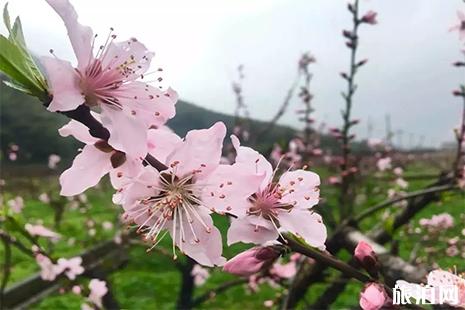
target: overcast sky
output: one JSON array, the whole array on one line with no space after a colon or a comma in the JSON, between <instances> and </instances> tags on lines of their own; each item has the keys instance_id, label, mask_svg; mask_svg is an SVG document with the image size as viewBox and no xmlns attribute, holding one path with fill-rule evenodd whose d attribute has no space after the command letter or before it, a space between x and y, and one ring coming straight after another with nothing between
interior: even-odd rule
<instances>
[{"instance_id":1,"label":"overcast sky","mask_svg":"<svg viewBox=\"0 0 465 310\"><path fill-rule=\"evenodd\" d=\"M91 26L102 37L106 37L109 27L114 27L120 39L135 36L156 53L153 68L163 67L169 82L184 100L218 111L232 113L235 105L230 83L236 76L236 66L242 63L245 67L244 96L253 117L266 120L274 114L296 74L296 63L302 52L310 50L319 61L313 67L314 77L312 88L314 95L315 119L335 126L340 124L340 110L344 104L339 92L346 87L338 73L348 69L349 52L341 36L342 29L351 27L351 22L344 0L134 0L129 1L91 0L74 0L82 24ZM361 0L361 11L374 10L378 12L379 25L361 28L360 58L368 58L369 62L356 78L359 88L355 97L354 116L363 120L356 130L361 137L367 137L367 120L374 124L374 136L384 136L384 119L386 114L391 114L393 129L405 131L403 144L407 144L411 134L416 140L421 134L426 137L425 144L436 145L452 138L452 127L459 124L460 101L450 95L452 90L465 80L464 74L449 64L461 58L460 49L464 45L458 39L458 33L449 33L448 29L457 22L456 11L465 9L463 0ZM20 14L29 46L36 54L47 54L52 47L58 57L74 60L64 26L56 14L44 1L9 0L10 15ZM282 123L300 127L294 112L299 108L299 101L295 98L289 111L282 119Z\"/></svg>"}]
</instances>

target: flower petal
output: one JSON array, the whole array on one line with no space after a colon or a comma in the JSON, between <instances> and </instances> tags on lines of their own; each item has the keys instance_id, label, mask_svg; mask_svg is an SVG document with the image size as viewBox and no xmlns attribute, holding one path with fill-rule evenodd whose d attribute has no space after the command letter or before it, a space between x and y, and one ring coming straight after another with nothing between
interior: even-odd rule
<instances>
[{"instance_id":1,"label":"flower petal","mask_svg":"<svg viewBox=\"0 0 465 310\"><path fill-rule=\"evenodd\" d=\"M78 140L84 143L89 144L93 144L99 140L99 139L95 138L90 135L88 127L77 121L73 120L72 120L58 130L59 134L63 137L72 136Z\"/></svg>"},{"instance_id":2,"label":"flower petal","mask_svg":"<svg viewBox=\"0 0 465 310\"><path fill-rule=\"evenodd\" d=\"M221 266L226 262L225 258L221 256L222 252L222 244L221 235L218 229L214 225L211 217L208 213L208 210L202 207L194 207L205 225L208 226L209 230L200 222L198 218L194 217L193 223L189 224L187 216L185 215L178 217L175 225L176 229L176 236L175 241L180 250L193 259L202 265L213 267L214 266ZM170 233L173 239L174 237L173 231L174 233L173 225L170 226ZM185 237L184 242L182 241L181 226L182 225ZM181 215L184 211L178 210ZM190 227L192 224L192 230Z\"/></svg>"},{"instance_id":3,"label":"flower petal","mask_svg":"<svg viewBox=\"0 0 465 310\"><path fill-rule=\"evenodd\" d=\"M109 174L110 175L110 179L112 186L116 189L120 189L130 182L132 182L133 178L139 174L143 168L142 160L139 158L135 159L128 159L120 166L111 170Z\"/></svg>"},{"instance_id":4,"label":"flower petal","mask_svg":"<svg viewBox=\"0 0 465 310\"><path fill-rule=\"evenodd\" d=\"M46 0L51 7L57 12L64 22L67 29L69 38L78 62L78 69L84 69L88 65L92 56L92 47L93 33L90 27L81 25L78 21L78 16L74 8L68 0Z\"/></svg>"},{"instance_id":5,"label":"flower petal","mask_svg":"<svg viewBox=\"0 0 465 310\"><path fill-rule=\"evenodd\" d=\"M109 129L110 133L110 137L108 141L109 144L116 149L125 152L130 157L134 158L145 157L147 153L147 128L132 115L131 115L130 111L118 109L102 105L102 122L105 127Z\"/></svg>"},{"instance_id":6,"label":"flower petal","mask_svg":"<svg viewBox=\"0 0 465 310\"><path fill-rule=\"evenodd\" d=\"M245 216L248 208L250 204L248 198L253 194L258 191L263 179L264 175L251 174L246 168L245 171L241 165L219 165L209 176L205 186L202 192L202 200L209 209L213 209L217 212L226 212L241 217Z\"/></svg>"},{"instance_id":7,"label":"flower petal","mask_svg":"<svg viewBox=\"0 0 465 310\"><path fill-rule=\"evenodd\" d=\"M264 174L265 176L259 189L265 189L272 180L273 173L273 169L271 165L265 157L256 151L251 148L247 147L240 146L240 140L235 136L231 134L231 139L234 147L235 147L237 155L235 160L236 164L242 166L249 171L258 174Z\"/></svg>"},{"instance_id":8,"label":"flower petal","mask_svg":"<svg viewBox=\"0 0 465 310\"><path fill-rule=\"evenodd\" d=\"M111 90L111 95L119 100L118 102L134 115L139 121L144 123L147 128L152 127L158 128L166 123L166 121L174 117L175 113L175 104L177 100L177 96L176 92L169 88L168 91L164 92L157 88L139 81L133 81L133 82L125 84L115 89Z\"/></svg>"},{"instance_id":9,"label":"flower petal","mask_svg":"<svg viewBox=\"0 0 465 310\"><path fill-rule=\"evenodd\" d=\"M237 219L231 219L231 224L228 230L227 235L227 241L228 245L230 245L238 242L259 244L263 244L269 241L276 240L279 236L277 231L271 225L267 225L267 223L263 222L264 225L258 225L249 221L248 218L239 218Z\"/></svg>"},{"instance_id":10,"label":"flower petal","mask_svg":"<svg viewBox=\"0 0 465 310\"><path fill-rule=\"evenodd\" d=\"M81 193L87 189L96 185L104 175L108 173L111 169L110 156L112 154L102 152L92 145L86 145L83 149L81 153L76 156L71 167L62 173L60 177L61 190L60 194L64 196L73 196Z\"/></svg>"},{"instance_id":11,"label":"flower petal","mask_svg":"<svg viewBox=\"0 0 465 310\"><path fill-rule=\"evenodd\" d=\"M319 192L320 179L317 174L309 171L301 170L285 172L281 177L279 181L282 190L284 190L283 197L281 198L281 202L291 204L298 208L304 209L308 209L319 203Z\"/></svg>"},{"instance_id":12,"label":"flower petal","mask_svg":"<svg viewBox=\"0 0 465 310\"><path fill-rule=\"evenodd\" d=\"M53 97L52 101L48 107L48 110L53 112L60 111L67 111L76 109L79 105L83 104L85 100L79 87L79 78L75 70L69 62L49 57L41 57L41 61L47 73L47 80L51 88Z\"/></svg>"},{"instance_id":13,"label":"flower petal","mask_svg":"<svg viewBox=\"0 0 465 310\"><path fill-rule=\"evenodd\" d=\"M105 56L102 62L102 67L108 70L123 67L128 68L124 72L124 80L131 81L138 79L144 73L145 73L150 66L151 60L155 53L149 51L146 46L134 38L120 42L111 42L108 46Z\"/></svg>"},{"instance_id":14,"label":"flower petal","mask_svg":"<svg viewBox=\"0 0 465 310\"><path fill-rule=\"evenodd\" d=\"M148 149L149 153L160 161L164 163L169 155L174 149L177 144L182 142L181 138L173 132L169 131L163 127L159 129L150 129L148 132Z\"/></svg>"},{"instance_id":15,"label":"flower petal","mask_svg":"<svg viewBox=\"0 0 465 310\"><path fill-rule=\"evenodd\" d=\"M226 127L222 122L218 122L208 129L196 130L192 130L188 132L183 142L178 144L173 152L168 156L167 165L175 167L176 174L180 177L192 174L194 174L199 177L205 176L217 168L219 164L221 157L223 141L226 133Z\"/></svg>"},{"instance_id":16,"label":"flower petal","mask_svg":"<svg viewBox=\"0 0 465 310\"><path fill-rule=\"evenodd\" d=\"M139 175L132 179L132 182L128 186L124 187L120 190L120 200L116 203L122 204L125 210L129 210L137 200L142 197L148 197L155 196L157 192L155 188L158 184L159 180L159 174L157 170L150 166L146 166L140 171Z\"/></svg>"},{"instance_id":17,"label":"flower petal","mask_svg":"<svg viewBox=\"0 0 465 310\"><path fill-rule=\"evenodd\" d=\"M327 231L320 215L306 210L293 209L291 212L280 212L278 218L281 226L280 229L293 233L301 237L310 245L324 250L327 236Z\"/></svg>"}]
</instances>

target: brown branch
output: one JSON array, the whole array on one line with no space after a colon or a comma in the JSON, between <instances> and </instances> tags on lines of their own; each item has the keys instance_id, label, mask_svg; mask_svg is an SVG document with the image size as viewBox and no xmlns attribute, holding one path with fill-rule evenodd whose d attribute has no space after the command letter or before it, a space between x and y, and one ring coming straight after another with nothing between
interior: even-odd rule
<instances>
[{"instance_id":1,"label":"brown branch","mask_svg":"<svg viewBox=\"0 0 465 310\"><path fill-rule=\"evenodd\" d=\"M70 111L60 112L62 114L68 117L81 123L89 128L89 133L94 137L106 141L110 138L110 132L97 119L92 116L90 108L84 104L83 104L74 110ZM149 164L159 171L167 170L165 169L169 168L164 164L148 153L145 158L145 162Z\"/></svg>"},{"instance_id":2,"label":"brown branch","mask_svg":"<svg viewBox=\"0 0 465 310\"><path fill-rule=\"evenodd\" d=\"M374 282L375 280L351 266L344 262L334 257L304 245L298 242L292 238L285 236L285 242L282 243L287 246L293 251L301 254L311 258L323 264L334 268L353 278L358 280L363 283Z\"/></svg>"}]
</instances>

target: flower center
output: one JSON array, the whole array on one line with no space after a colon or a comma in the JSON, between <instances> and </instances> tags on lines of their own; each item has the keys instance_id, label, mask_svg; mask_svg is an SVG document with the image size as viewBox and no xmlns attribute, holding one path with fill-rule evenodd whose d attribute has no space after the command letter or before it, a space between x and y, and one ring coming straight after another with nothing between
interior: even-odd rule
<instances>
[{"instance_id":1,"label":"flower center","mask_svg":"<svg viewBox=\"0 0 465 310\"><path fill-rule=\"evenodd\" d=\"M117 90L126 83L131 81L131 77L137 77L138 72L143 72L143 66L150 62L150 59L145 55L138 57L131 53L131 45L138 41L134 38L123 43L112 44L116 37L113 33L113 29L111 28L104 44L99 47L95 56L92 56L83 73L77 69L80 79L79 84L86 101L87 105L92 107L102 103L121 109L122 107L118 98L122 95ZM92 44L92 51L94 48L96 35Z\"/></svg>"},{"instance_id":2,"label":"flower center","mask_svg":"<svg viewBox=\"0 0 465 310\"><path fill-rule=\"evenodd\" d=\"M206 224L201 215L202 203L198 197L202 186L194 183L192 174L183 178L179 178L172 173L163 173L160 176L161 183L156 188L158 191L158 195L145 198L141 200L134 210L130 212L129 216L137 223L139 218L146 219L139 226L138 232L144 233L146 239L153 241L153 246L147 250L152 250L163 238L169 229L172 234L174 259L176 258L175 245L177 243L181 251L186 240L186 234L192 235L194 243L201 243L197 233L200 225L208 234L213 229ZM162 231L166 232L159 238ZM201 224L195 226L195 222Z\"/></svg>"},{"instance_id":3,"label":"flower center","mask_svg":"<svg viewBox=\"0 0 465 310\"><path fill-rule=\"evenodd\" d=\"M252 204L247 213L250 215L260 216L275 223L279 225L278 218L278 214L280 211L287 210L285 211L291 210L293 206L289 204L280 203L283 193L279 185L280 184L270 184L265 190L257 193L248 198Z\"/></svg>"}]
</instances>

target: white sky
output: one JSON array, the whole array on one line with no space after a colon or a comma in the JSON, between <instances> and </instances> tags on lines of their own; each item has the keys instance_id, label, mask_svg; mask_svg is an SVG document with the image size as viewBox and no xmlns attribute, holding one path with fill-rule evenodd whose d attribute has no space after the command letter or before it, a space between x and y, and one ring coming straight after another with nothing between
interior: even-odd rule
<instances>
[{"instance_id":1,"label":"white sky","mask_svg":"<svg viewBox=\"0 0 465 310\"><path fill-rule=\"evenodd\" d=\"M134 36L156 53L154 68L162 66L171 85L184 100L218 111L233 113L235 99L231 90L231 82L236 76L236 68L240 63L245 66L244 96L253 117L268 120L276 111L296 74L296 63L301 53L310 49L319 62L313 67L314 77L312 89L314 94L315 118L334 126L340 124L340 110L344 104L339 92L346 87L338 73L347 69L349 52L345 47L341 34L342 29L352 25L343 0L133 0L129 1L89 0L73 0L81 23L89 26L103 38L107 35L109 27L114 27L120 40ZM362 27L360 57L370 59L358 76L359 89L355 98L354 116L363 120L356 130L363 138L367 133L367 120L371 119L375 126L374 135L384 136L384 114L391 114L394 129L405 131L404 146L408 141L409 134L426 136L426 143L436 145L446 140L452 140L452 127L459 124L460 101L451 96L451 91L465 80L462 70L455 69L449 64L460 59L460 48L464 44L459 42L457 33L449 33L447 29L456 22L456 10L465 10L463 0L361 0L361 11L373 10L378 12L379 25ZM64 26L59 18L44 0L9 0L10 16L20 15L30 48L37 54L47 54L51 47L59 58L74 59ZM300 127L294 112L300 107L296 98L281 123Z\"/></svg>"}]
</instances>

